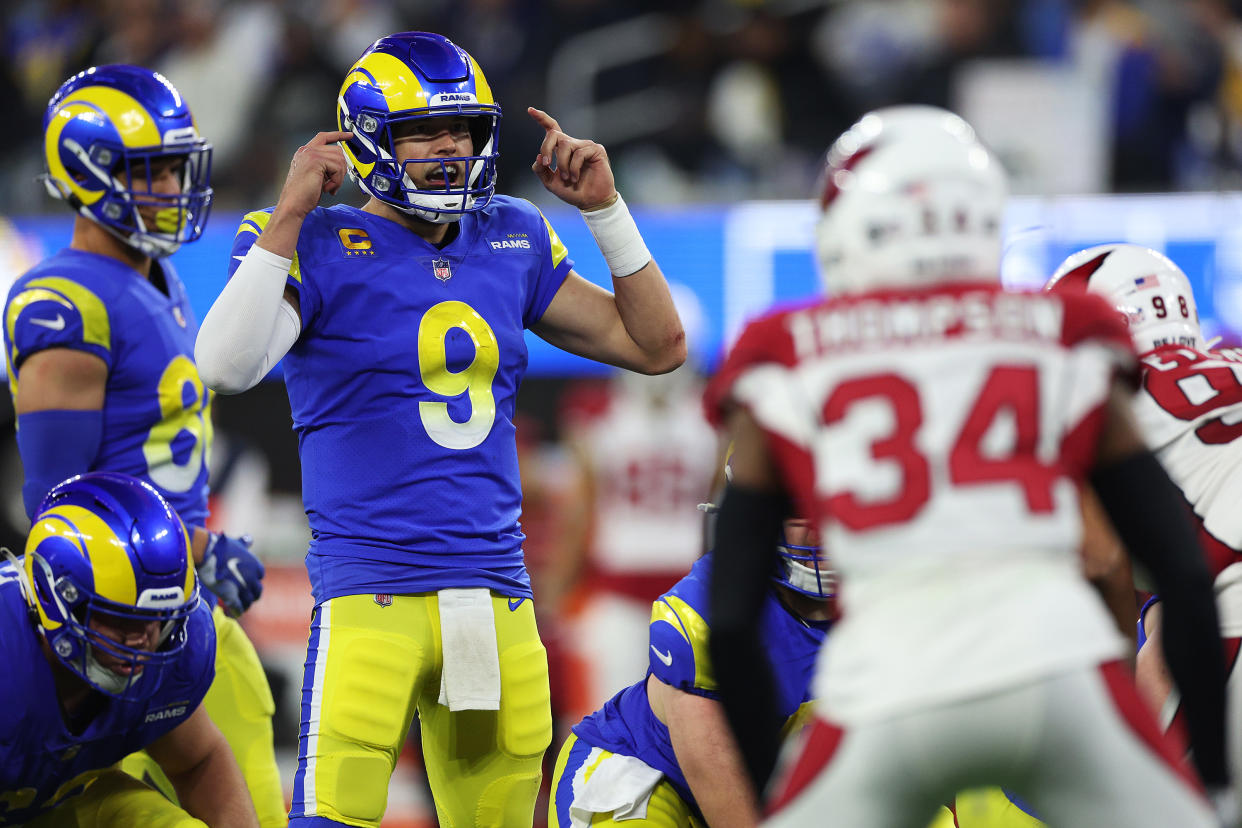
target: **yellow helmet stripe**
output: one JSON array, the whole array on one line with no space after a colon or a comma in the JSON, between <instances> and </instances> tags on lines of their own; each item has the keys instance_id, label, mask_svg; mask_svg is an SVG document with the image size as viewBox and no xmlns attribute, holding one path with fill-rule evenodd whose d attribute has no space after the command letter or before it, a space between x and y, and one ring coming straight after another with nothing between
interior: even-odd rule
<instances>
[{"instance_id":1,"label":"yellow helmet stripe","mask_svg":"<svg viewBox=\"0 0 1242 828\"><path fill-rule=\"evenodd\" d=\"M105 114L117 130L125 147L132 148L162 146L163 139L152 117L142 104L129 95L115 88L106 86L87 86L79 89L65 99L64 104L84 103Z\"/></svg>"},{"instance_id":2,"label":"yellow helmet stripe","mask_svg":"<svg viewBox=\"0 0 1242 828\"><path fill-rule=\"evenodd\" d=\"M367 163L362 163L351 150L346 142L342 142L340 145L343 151L359 175L364 178L370 175L374 168L375 162Z\"/></svg>"},{"instance_id":3,"label":"yellow helmet stripe","mask_svg":"<svg viewBox=\"0 0 1242 828\"><path fill-rule=\"evenodd\" d=\"M95 112L92 108L81 102L60 107L52 118L45 133L44 157L52 180L57 184L62 196L74 195L85 205L91 205L103 197L105 190L101 189L88 190L80 186L61 161L61 134L66 126L80 115ZM65 192L66 186L70 192Z\"/></svg>"},{"instance_id":4,"label":"yellow helmet stripe","mask_svg":"<svg viewBox=\"0 0 1242 828\"><path fill-rule=\"evenodd\" d=\"M132 605L138 600L136 580L128 554L127 539L120 538L104 520L86 508L69 504L54 507L45 513L46 517L60 517L60 535L74 539L81 537L95 577L94 592L105 600Z\"/></svg>"},{"instance_id":5,"label":"yellow helmet stripe","mask_svg":"<svg viewBox=\"0 0 1242 828\"><path fill-rule=\"evenodd\" d=\"M360 82L372 83L379 88L384 97L390 112L428 107L429 102L427 94L417 78L400 59L382 52L371 52L360 59L351 69L342 86L342 93L351 83Z\"/></svg>"},{"instance_id":6,"label":"yellow helmet stripe","mask_svg":"<svg viewBox=\"0 0 1242 828\"><path fill-rule=\"evenodd\" d=\"M178 523L181 527L186 552L187 562L187 570L183 594L188 599L193 593L195 582L197 576L196 569L192 554L192 544L190 536L186 527L178 517Z\"/></svg>"},{"instance_id":7,"label":"yellow helmet stripe","mask_svg":"<svg viewBox=\"0 0 1242 828\"><path fill-rule=\"evenodd\" d=\"M483 104L494 104L495 100L490 86L485 77L481 68L472 56L467 55L473 68L475 77L475 92L478 103Z\"/></svg>"},{"instance_id":8,"label":"yellow helmet stripe","mask_svg":"<svg viewBox=\"0 0 1242 828\"><path fill-rule=\"evenodd\" d=\"M61 142L63 129L76 118L104 114L117 131L124 147L133 148L161 146L164 141L150 113L133 97L115 88L103 86L88 86L77 90L64 99L49 124L44 137L44 155L50 174L62 192L66 188L86 205L90 205L101 199L107 190L81 187L61 162ZM82 147L83 152L90 147Z\"/></svg>"},{"instance_id":9,"label":"yellow helmet stripe","mask_svg":"<svg viewBox=\"0 0 1242 828\"><path fill-rule=\"evenodd\" d=\"M28 533L26 543L25 568L28 580L32 586L37 582L35 557L32 553L48 538L63 536L69 539L79 551L83 558L87 558L86 551L81 540L64 521L53 515L39 520L33 525ZM40 623L46 630L55 630L61 626L60 622L46 615L42 605L32 590L28 597L38 612Z\"/></svg>"}]
</instances>

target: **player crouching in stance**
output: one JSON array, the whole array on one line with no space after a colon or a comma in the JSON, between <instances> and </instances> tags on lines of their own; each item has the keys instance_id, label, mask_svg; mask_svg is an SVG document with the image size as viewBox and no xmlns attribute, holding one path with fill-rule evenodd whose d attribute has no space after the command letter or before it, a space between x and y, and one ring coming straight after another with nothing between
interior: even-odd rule
<instances>
[{"instance_id":1,"label":"player crouching in stance","mask_svg":"<svg viewBox=\"0 0 1242 828\"><path fill-rule=\"evenodd\" d=\"M675 828L682 826L753 826L759 821L759 802L718 701L715 678L707 650L711 624L706 598L713 558L711 552L696 562L688 574L652 604L648 676L618 694L573 728L573 733L561 749L553 778L548 824L554 828L610 824L624 820L626 824ZM759 628L765 650L773 655L779 689L778 707L787 733L798 730L809 711L809 686L817 653L830 625L832 574L820 557L815 532L805 520L790 520L785 523L780 563L764 592Z\"/></svg>"},{"instance_id":2,"label":"player crouching in stance","mask_svg":"<svg viewBox=\"0 0 1242 828\"><path fill-rule=\"evenodd\" d=\"M225 739L200 705L214 674L215 633L210 609L201 601L185 527L170 506L149 485L119 473L89 473L55 486L38 509L21 559L10 556L0 566L0 654L9 669L0 720L0 825L117 827L258 826L243 777ZM181 809L156 790L110 766L143 747L156 759L176 790Z\"/></svg>"},{"instance_id":3,"label":"player crouching in stance","mask_svg":"<svg viewBox=\"0 0 1242 828\"><path fill-rule=\"evenodd\" d=\"M1051 824L1120 828L1220 825L1200 787L1159 733L1124 663L1126 644L1080 569L1081 489L1089 481L1128 549L1164 590L1169 648L1182 656L1170 665L1186 703L1194 760L1202 779L1215 793L1230 783L1224 752L1224 672L1209 574L1202 560L1175 487L1145 446L1129 412L1139 366L1123 321L1099 297L1003 291L1000 284L1001 218L1007 187L1000 165L961 118L934 107L900 107L868 113L829 152L815 249L828 300L771 313L747 326L707 391L709 413L731 431L733 478L721 502L710 605L714 623L710 651L725 712L758 787L776 761L780 716L756 622L763 599L764 556L790 508L814 518L838 576L839 614L816 667L814 720L797 758L779 774L769 825L922 826L960 789L997 784L1017 793Z\"/></svg>"}]
</instances>

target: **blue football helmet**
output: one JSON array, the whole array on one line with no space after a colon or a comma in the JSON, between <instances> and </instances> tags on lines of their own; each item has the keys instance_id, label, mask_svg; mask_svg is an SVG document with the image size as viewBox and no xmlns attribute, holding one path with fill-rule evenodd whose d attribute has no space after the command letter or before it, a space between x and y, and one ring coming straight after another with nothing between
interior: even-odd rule
<instances>
[{"instance_id":1,"label":"blue football helmet","mask_svg":"<svg viewBox=\"0 0 1242 828\"><path fill-rule=\"evenodd\" d=\"M788 543L782 531L782 539L777 548L780 555L780 564L772 579L784 586L815 599L825 600L835 595L835 574L822 554L820 545L795 545Z\"/></svg>"},{"instance_id":2,"label":"blue football helmet","mask_svg":"<svg viewBox=\"0 0 1242 828\"><path fill-rule=\"evenodd\" d=\"M59 662L98 691L126 701L144 700L158 689L160 676L187 646L187 620L200 601L188 532L177 514L151 486L128 475L110 472L94 472L73 477L52 489L41 503L26 542L24 566L26 596L41 633ZM98 615L113 623L159 622L158 643L154 651L136 648L98 633L91 625ZM100 664L99 655L121 666L121 672Z\"/></svg>"},{"instance_id":3,"label":"blue football helmet","mask_svg":"<svg viewBox=\"0 0 1242 828\"><path fill-rule=\"evenodd\" d=\"M348 72L337 100L338 129L352 132L355 137L341 144L348 164L349 175L368 195L405 213L437 224L458 221L463 214L483 209L489 203L495 191L501 111L477 61L442 35L420 32L404 32L381 38L369 47ZM397 163L393 129L404 122L448 115L468 116L475 154L463 157L416 158ZM441 163L445 186L419 189L407 173L407 164ZM452 182L447 162L464 162L466 172L459 185Z\"/></svg>"},{"instance_id":4,"label":"blue football helmet","mask_svg":"<svg viewBox=\"0 0 1242 828\"><path fill-rule=\"evenodd\" d=\"M173 254L181 244L200 238L209 215L213 192L209 185L212 148L199 134L187 104L168 80L154 71L127 65L107 65L86 69L66 81L49 100L43 123L46 172L42 178L49 193L145 255L158 258ZM153 166L170 159L179 166L180 193L151 193Z\"/></svg>"},{"instance_id":5,"label":"blue football helmet","mask_svg":"<svg viewBox=\"0 0 1242 828\"><path fill-rule=\"evenodd\" d=\"M795 545L788 542L782 528L782 536L777 548L779 563L772 575L772 580L797 592L819 600L827 600L835 595L835 574L828 562L822 555L822 547L818 545ZM715 518L720 506L710 502L698 504L698 509L708 515L705 530L709 547L715 547ZM726 464L726 475L730 477L730 470Z\"/></svg>"}]
</instances>

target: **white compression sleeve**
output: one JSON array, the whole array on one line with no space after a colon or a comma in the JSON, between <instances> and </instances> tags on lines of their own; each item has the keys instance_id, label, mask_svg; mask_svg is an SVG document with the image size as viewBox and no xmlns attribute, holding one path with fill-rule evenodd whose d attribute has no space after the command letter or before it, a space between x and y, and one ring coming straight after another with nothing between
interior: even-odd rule
<instances>
[{"instance_id":1,"label":"white compression sleeve","mask_svg":"<svg viewBox=\"0 0 1242 828\"><path fill-rule=\"evenodd\" d=\"M292 261L253 245L202 321L195 345L195 358L202 380L215 391L226 394L239 393L256 385L274 364L282 358L301 333L301 321L297 311L284 299L284 288Z\"/></svg>"}]
</instances>

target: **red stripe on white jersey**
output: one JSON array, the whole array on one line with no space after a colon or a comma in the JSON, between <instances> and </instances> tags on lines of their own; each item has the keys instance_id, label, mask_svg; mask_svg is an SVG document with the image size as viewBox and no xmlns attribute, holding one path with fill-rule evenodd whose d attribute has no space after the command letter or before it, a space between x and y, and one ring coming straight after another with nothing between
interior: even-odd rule
<instances>
[{"instance_id":1,"label":"red stripe on white jersey","mask_svg":"<svg viewBox=\"0 0 1242 828\"><path fill-rule=\"evenodd\" d=\"M817 716L813 720L797 759L791 763L771 787L772 793L766 812L769 817L787 805L803 791L827 766L838 748L845 733L844 729Z\"/></svg>"},{"instance_id":2,"label":"red stripe on white jersey","mask_svg":"<svg viewBox=\"0 0 1242 828\"><path fill-rule=\"evenodd\" d=\"M1201 782L1182 758L1186 755L1186 747L1173 732L1162 732L1151 710L1139 695L1131 673L1119 660L1100 665L1100 672L1117 711L1132 731L1150 750L1154 755L1166 764L1192 789L1202 794L1203 788Z\"/></svg>"}]
</instances>

